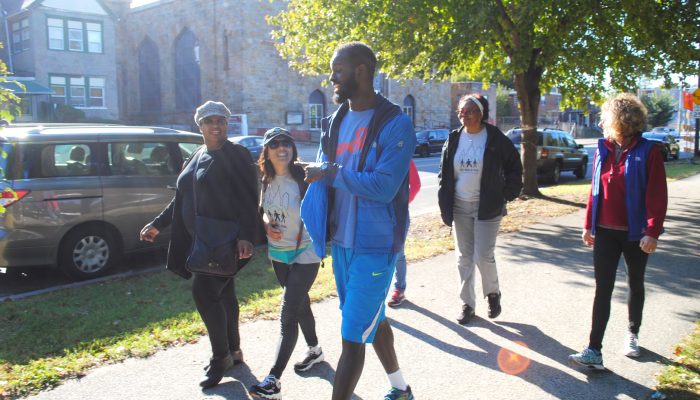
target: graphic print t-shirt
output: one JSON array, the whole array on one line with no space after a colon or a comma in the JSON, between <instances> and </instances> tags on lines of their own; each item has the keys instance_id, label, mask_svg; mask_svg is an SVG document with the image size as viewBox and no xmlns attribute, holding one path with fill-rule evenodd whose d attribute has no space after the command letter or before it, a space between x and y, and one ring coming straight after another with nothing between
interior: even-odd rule
<instances>
[{"instance_id":1,"label":"graphic print t-shirt","mask_svg":"<svg viewBox=\"0 0 700 400\"><path fill-rule=\"evenodd\" d=\"M308 232L304 229L302 235L302 239L297 250L297 237L301 223L300 212L301 199L297 182L290 176L275 176L265 191L263 202L263 209L267 217L267 221L282 231L282 240L274 241L268 238L268 255L273 260L289 264L295 263L306 264L320 262L320 258L316 254L311 246Z\"/></svg>"},{"instance_id":2,"label":"graphic print t-shirt","mask_svg":"<svg viewBox=\"0 0 700 400\"><path fill-rule=\"evenodd\" d=\"M459 142L454 159L454 174L456 179L455 188L455 195L458 200L465 201L479 201L480 189L480 185L482 174L482 165L487 135L485 127L479 133L471 134L464 129L460 134Z\"/></svg>"},{"instance_id":3,"label":"graphic print t-shirt","mask_svg":"<svg viewBox=\"0 0 700 400\"><path fill-rule=\"evenodd\" d=\"M374 113L374 109L362 111L349 111L340 124L338 144L336 155L336 162L346 168L356 170L367 133L370 121ZM336 190L332 214L332 218L337 228L332 239L333 243L344 248L352 248L354 244L354 237L356 217L355 198L351 193L343 190Z\"/></svg>"}]
</instances>

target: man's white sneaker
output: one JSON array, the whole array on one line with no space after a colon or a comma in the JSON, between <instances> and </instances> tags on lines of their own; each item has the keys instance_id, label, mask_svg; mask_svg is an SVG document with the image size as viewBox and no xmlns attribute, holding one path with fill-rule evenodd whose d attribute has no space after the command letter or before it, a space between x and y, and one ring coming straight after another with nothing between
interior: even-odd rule
<instances>
[{"instance_id":1,"label":"man's white sneaker","mask_svg":"<svg viewBox=\"0 0 700 400\"><path fill-rule=\"evenodd\" d=\"M640 351L638 341L638 337L635 333L628 332L625 339L623 350L623 354L628 357L637 357L640 355Z\"/></svg>"}]
</instances>

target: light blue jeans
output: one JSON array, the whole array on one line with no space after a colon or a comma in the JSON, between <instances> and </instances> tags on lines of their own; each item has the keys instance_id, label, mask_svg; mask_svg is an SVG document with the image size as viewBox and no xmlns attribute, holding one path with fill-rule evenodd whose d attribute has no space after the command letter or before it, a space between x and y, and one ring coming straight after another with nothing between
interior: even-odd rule
<instances>
[{"instance_id":1,"label":"light blue jeans","mask_svg":"<svg viewBox=\"0 0 700 400\"><path fill-rule=\"evenodd\" d=\"M396 263L395 274L395 280L394 287L402 292L406 290L406 283L407 265L404 248L398 254Z\"/></svg>"}]
</instances>

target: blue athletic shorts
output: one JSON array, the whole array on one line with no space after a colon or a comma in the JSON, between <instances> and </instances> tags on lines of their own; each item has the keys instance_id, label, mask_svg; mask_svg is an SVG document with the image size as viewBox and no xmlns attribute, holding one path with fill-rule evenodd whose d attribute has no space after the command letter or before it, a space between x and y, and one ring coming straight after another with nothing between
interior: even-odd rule
<instances>
[{"instance_id":1,"label":"blue athletic shorts","mask_svg":"<svg viewBox=\"0 0 700 400\"><path fill-rule=\"evenodd\" d=\"M358 343L372 343L379 323L385 319L385 302L393 277L397 253L373 254L359 254L348 248L332 245L332 256L335 279L342 312L341 334L343 339Z\"/></svg>"}]
</instances>

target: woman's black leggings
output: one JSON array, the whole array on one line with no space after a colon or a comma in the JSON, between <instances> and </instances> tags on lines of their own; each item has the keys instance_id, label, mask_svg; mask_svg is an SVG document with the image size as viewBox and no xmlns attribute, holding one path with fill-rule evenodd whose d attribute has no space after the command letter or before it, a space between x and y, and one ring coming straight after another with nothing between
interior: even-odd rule
<instances>
[{"instance_id":1,"label":"woman's black leggings","mask_svg":"<svg viewBox=\"0 0 700 400\"><path fill-rule=\"evenodd\" d=\"M194 274L192 293L196 307L207 329L214 357L224 357L232 351L240 349L239 322L239 307L235 292L234 278L224 278L198 274Z\"/></svg>"},{"instance_id":2,"label":"woman's black leggings","mask_svg":"<svg viewBox=\"0 0 700 400\"><path fill-rule=\"evenodd\" d=\"M315 320L310 305L310 301L308 293L317 275L320 263L304 264L286 264L272 260L273 268L280 284L284 289L280 320L281 324L281 335L275 363L269 373L279 379L287 365L296 344L300 326L308 346L312 347L318 344L315 328Z\"/></svg>"},{"instance_id":3,"label":"woman's black leggings","mask_svg":"<svg viewBox=\"0 0 700 400\"><path fill-rule=\"evenodd\" d=\"M627 302L628 308L629 331L638 334L641 325L643 309L645 298L644 277L648 256L639 246L640 241L627 241L628 232L597 227L594 244L594 269L596 285L592 319L592 327L589 340L589 347L601 351L603 338L610 314L611 300L619 260L621 255L625 257L628 288Z\"/></svg>"}]
</instances>

